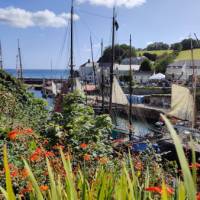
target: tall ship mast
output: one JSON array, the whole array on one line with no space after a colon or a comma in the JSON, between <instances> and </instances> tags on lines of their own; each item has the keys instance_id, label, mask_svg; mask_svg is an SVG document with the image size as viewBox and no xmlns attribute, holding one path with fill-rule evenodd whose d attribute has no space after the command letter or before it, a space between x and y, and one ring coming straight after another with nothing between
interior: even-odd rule
<instances>
[{"instance_id":1,"label":"tall ship mast","mask_svg":"<svg viewBox=\"0 0 200 200\"><path fill-rule=\"evenodd\" d=\"M113 11L112 27L112 57L110 71L110 92L109 107L109 113L111 117L112 113L112 102L113 86L113 81L114 73L113 75L114 69L113 71L115 59L115 33L116 17L115 8L114 6Z\"/></svg>"},{"instance_id":2,"label":"tall ship mast","mask_svg":"<svg viewBox=\"0 0 200 200\"><path fill-rule=\"evenodd\" d=\"M193 115L192 122L192 126L193 130L195 128L196 120L196 87L197 83L196 74L196 69L194 61L194 57L193 46L193 40L191 37L191 51L192 67L193 69L192 82L193 98Z\"/></svg>"},{"instance_id":3,"label":"tall ship mast","mask_svg":"<svg viewBox=\"0 0 200 200\"><path fill-rule=\"evenodd\" d=\"M3 59L2 52L1 39L0 41L0 69L3 69Z\"/></svg>"},{"instance_id":4,"label":"tall ship mast","mask_svg":"<svg viewBox=\"0 0 200 200\"><path fill-rule=\"evenodd\" d=\"M70 56L70 75L71 89L72 93L74 89L74 48L73 50L74 45L73 47L74 43L73 45L74 39L73 33L74 31L74 23L73 25L74 21L74 0L72 0L71 3L71 41Z\"/></svg>"},{"instance_id":5,"label":"tall ship mast","mask_svg":"<svg viewBox=\"0 0 200 200\"><path fill-rule=\"evenodd\" d=\"M130 67L129 72L130 75L129 80L130 78L129 83L129 101L130 99L129 108L129 138L131 141L132 131L132 124L133 126L132 119L132 93L133 95L132 83L133 79L132 74L132 58L131 60L132 56L132 38L130 34L130 48L129 52L130 50L129 55L130 53L129 58L129 63Z\"/></svg>"},{"instance_id":6,"label":"tall ship mast","mask_svg":"<svg viewBox=\"0 0 200 200\"><path fill-rule=\"evenodd\" d=\"M22 64L21 51L19 39L18 40L18 52L19 66L19 79L22 80L23 80L23 69Z\"/></svg>"}]
</instances>

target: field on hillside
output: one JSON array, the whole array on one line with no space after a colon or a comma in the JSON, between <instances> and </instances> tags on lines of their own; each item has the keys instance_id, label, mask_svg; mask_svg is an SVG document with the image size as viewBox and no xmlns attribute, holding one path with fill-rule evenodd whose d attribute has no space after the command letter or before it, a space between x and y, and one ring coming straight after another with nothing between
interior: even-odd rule
<instances>
[{"instance_id":1,"label":"field on hillside","mask_svg":"<svg viewBox=\"0 0 200 200\"><path fill-rule=\"evenodd\" d=\"M191 58L191 51L189 50L185 50L187 51L181 51L179 55L176 59L177 60L190 60ZM194 59L197 60L199 59L200 61L200 49L194 49Z\"/></svg>"},{"instance_id":2,"label":"field on hillside","mask_svg":"<svg viewBox=\"0 0 200 200\"><path fill-rule=\"evenodd\" d=\"M165 53L170 53L173 51L171 50L157 50L153 51L138 51L137 53L138 57L141 53L142 56L144 52L145 54L147 52L148 53L155 54L159 56Z\"/></svg>"},{"instance_id":3,"label":"field on hillside","mask_svg":"<svg viewBox=\"0 0 200 200\"><path fill-rule=\"evenodd\" d=\"M184 50L186 51L181 51L177 58L175 59L178 60L190 60L191 58L191 51L189 50ZM141 55L139 54L143 55L143 53L147 52L153 54L155 54L159 56L165 53L170 53L173 51L171 50L159 50L155 51L139 51L137 52L137 56ZM194 59L197 60L199 59L200 61L200 49L194 49Z\"/></svg>"}]
</instances>

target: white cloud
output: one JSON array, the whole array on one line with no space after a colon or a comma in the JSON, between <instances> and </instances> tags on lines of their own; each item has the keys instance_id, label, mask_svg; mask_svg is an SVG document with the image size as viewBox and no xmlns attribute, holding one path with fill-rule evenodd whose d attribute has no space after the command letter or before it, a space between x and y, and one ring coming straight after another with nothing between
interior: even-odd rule
<instances>
[{"instance_id":1,"label":"white cloud","mask_svg":"<svg viewBox=\"0 0 200 200\"><path fill-rule=\"evenodd\" d=\"M71 18L69 13L62 13L57 15L53 12L48 10L43 10L35 12L26 11L26 10L19 8L11 7L7 7L5 8L0 8L0 23L7 24L14 27L22 28L35 27L35 26L42 27L47 27L58 28L63 27L67 25L67 20ZM79 19L79 16L75 14L74 17L75 21Z\"/></svg>"},{"instance_id":2,"label":"white cloud","mask_svg":"<svg viewBox=\"0 0 200 200\"><path fill-rule=\"evenodd\" d=\"M153 44L154 42L153 41L149 41L148 43L147 41L147 45Z\"/></svg>"},{"instance_id":3,"label":"white cloud","mask_svg":"<svg viewBox=\"0 0 200 200\"><path fill-rule=\"evenodd\" d=\"M113 7L114 5L118 7L124 6L125 7L130 8L142 5L143 4L147 1L145 0L76 0L80 3L88 2L93 5L99 5L109 7Z\"/></svg>"}]
</instances>

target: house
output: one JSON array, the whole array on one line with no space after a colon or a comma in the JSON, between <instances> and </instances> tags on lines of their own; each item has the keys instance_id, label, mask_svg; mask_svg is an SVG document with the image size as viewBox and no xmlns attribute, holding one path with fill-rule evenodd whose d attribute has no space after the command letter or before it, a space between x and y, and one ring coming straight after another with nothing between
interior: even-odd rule
<instances>
[{"instance_id":1,"label":"house","mask_svg":"<svg viewBox=\"0 0 200 200\"><path fill-rule=\"evenodd\" d=\"M141 65L144 60L147 59L145 56L140 56L142 57L132 57L131 60L131 64L134 65ZM126 58L122 60L120 64L125 65L129 65L130 61L130 58Z\"/></svg>"},{"instance_id":2,"label":"house","mask_svg":"<svg viewBox=\"0 0 200 200\"><path fill-rule=\"evenodd\" d=\"M148 82L150 77L152 76L153 72L149 71L146 72L142 71L137 71L133 73L133 81L139 84L144 84Z\"/></svg>"},{"instance_id":3,"label":"house","mask_svg":"<svg viewBox=\"0 0 200 200\"><path fill-rule=\"evenodd\" d=\"M81 81L84 81L88 83L95 83L94 78L94 71L93 64L89 59L88 62L87 62L80 66L79 71ZM99 63L95 62L94 63L94 64L96 75L97 76L99 68Z\"/></svg>"},{"instance_id":4,"label":"house","mask_svg":"<svg viewBox=\"0 0 200 200\"><path fill-rule=\"evenodd\" d=\"M179 60L181 61L176 61L171 64L167 67L166 74L167 79L175 80L188 81L191 76L193 73L193 65L191 60ZM200 74L200 60L194 60L194 65L196 68L196 75L199 76Z\"/></svg>"}]
</instances>

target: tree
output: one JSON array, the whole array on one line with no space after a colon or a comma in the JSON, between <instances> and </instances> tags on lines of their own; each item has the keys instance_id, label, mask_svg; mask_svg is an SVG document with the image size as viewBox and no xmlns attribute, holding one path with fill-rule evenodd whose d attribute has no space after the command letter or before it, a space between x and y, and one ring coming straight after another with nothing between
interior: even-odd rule
<instances>
[{"instance_id":1,"label":"tree","mask_svg":"<svg viewBox=\"0 0 200 200\"><path fill-rule=\"evenodd\" d=\"M169 45L165 43L161 42L154 42L156 43L149 44L146 49L149 51L156 50L168 50L169 49Z\"/></svg>"},{"instance_id":2,"label":"tree","mask_svg":"<svg viewBox=\"0 0 200 200\"><path fill-rule=\"evenodd\" d=\"M151 71L151 66L152 68L151 62L147 59L145 59L142 63L140 69L140 71Z\"/></svg>"},{"instance_id":3,"label":"tree","mask_svg":"<svg viewBox=\"0 0 200 200\"><path fill-rule=\"evenodd\" d=\"M182 49L183 50L187 50L191 49L191 39L185 39L181 41ZM197 41L192 39L193 44L193 48L198 48L198 44Z\"/></svg>"},{"instance_id":4,"label":"tree","mask_svg":"<svg viewBox=\"0 0 200 200\"><path fill-rule=\"evenodd\" d=\"M183 47L181 43L175 43L171 45L170 49L176 51L182 51Z\"/></svg>"},{"instance_id":5,"label":"tree","mask_svg":"<svg viewBox=\"0 0 200 200\"><path fill-rule=\"evenodd\" d=\"M156 71L156 72L165 73L168 66L168 65L174 61L178 54L177 52L173 51L172 53L168 54L167 53L163 55L155 62L155 66L154 67Z\"/></svg>"},{"instance_id":6,"label":"tree","mask_svg":"<svg viewBox=\"0 0 200 200\"><path fill-rule=\"evenodd\" d=\"M115 61L119 63L125 58L129 57L130 56L129 54L129 50L130 52L129 48L130 48L128 45L124 44L120 45L115 45ZM112 49L110 45L109 47L108 47L104 50L103 55L99 60L98 62L107 63L111 63L112 59ZM134 47L132 47L132 55L131 55L132 57L136 57L136 52Z\"/></svg>"},{"instance_id":7,"label":"tree","mask_svg":"<svg viewBox=\"0 0 200 200\"><path fill-rule=\"evenodd\" d=\"M144 55L142 56L144 56L150 60L152 61L156 61L157 57L157 55L155 54L153 54L146 52L142 54Z\"/></svg>"}]
</instances>

